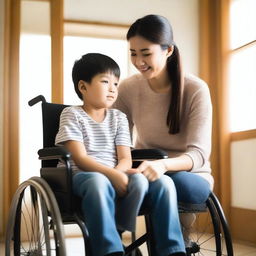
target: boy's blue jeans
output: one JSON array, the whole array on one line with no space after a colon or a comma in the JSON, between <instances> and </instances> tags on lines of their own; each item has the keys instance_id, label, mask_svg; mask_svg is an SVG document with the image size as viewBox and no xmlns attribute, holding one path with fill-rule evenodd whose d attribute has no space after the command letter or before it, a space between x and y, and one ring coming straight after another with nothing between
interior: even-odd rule
<instances>
[{"instance_id":1,"label":"boy's blue jeans","mask_svg":"<svg viewBox=\"0 0 256 256\"><path fill-rule=\"evenodd\" d=\"M185 252L185 248L180 225L177 204L177 195L180 196L188 202L197 203L204 202L207 198L210 191L208 183L198 176L192 173L182 172L163 176L154 182L149 182L143 174L135 174L129 176L128 194L122 198L118 198L110 181L104 175L94 172L81 172L74 175L73 180L73 190L75 195L79 196L82 200L82 207L85 223L88 229L92 250L94 256L102 256L114 252L123 252L123 247L122 242L116 229L134 231L136 218L142 205L150 210L154 234L158 256L166 256L172 253L179 252ZM186 183L190 185L189 190L183 189ZM182 188L179 183L182 178ZM176 188L175 183L179 184ZM190 190L193 186L193 191Z\"/></svg>"}]
</instances>

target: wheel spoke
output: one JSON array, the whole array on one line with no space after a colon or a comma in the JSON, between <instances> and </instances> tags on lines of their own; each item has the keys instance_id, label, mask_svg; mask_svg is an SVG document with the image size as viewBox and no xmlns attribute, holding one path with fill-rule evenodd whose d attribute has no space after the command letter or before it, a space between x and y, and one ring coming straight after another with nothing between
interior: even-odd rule
<instances>
[{"instance_id":1,"label":"wheel spoke","mask_svg":"<svg viewBox=\"0 0 256 256\"><path fill-rule=\"evenodd\" d=\"M66 255L61 217L57 205L56 200L48 185L42 179L37 177L38 178L33 178L21 184L15 194L13 200L11 208L13 209L9 217L8 224L10 231L6 239L6 244L9 248L6 252L6 256L14 255L15 256L21 255L28 256L64 256ZM54 223L50 229L50 222Z\"/></svg>"}]
</instances>

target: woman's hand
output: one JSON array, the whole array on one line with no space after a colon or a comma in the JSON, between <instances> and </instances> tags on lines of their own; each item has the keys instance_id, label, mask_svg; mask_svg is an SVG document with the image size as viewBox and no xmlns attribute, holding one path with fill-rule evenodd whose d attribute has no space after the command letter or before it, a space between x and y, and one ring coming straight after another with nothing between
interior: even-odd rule
<instances>
[{"instance_id":1,"label":"woman's hand","mask_svg":"<svg viewBox=\"0 0 256 256\"><path fill-rule=\"evenodd\" d=\"M131 169L126 172L127 173L129 174L141 172L150 182L152 182L160 178L167 170L163 160L156 160L154 161L144 161L140 164L138 168L134 169Z\"/></svg>"},{"instance_id":2,"label":"woman's hand","mask_svg":"<svg viewBox=\"0 0 256 256\"><path fill-rule=\"evenodd\" d=\"M127 191L128 184L129 180L127 175L123 172L116 170L115 171L108 175L108 177L110 180L118 195L121 197L126 195Z\"/></svg>"}]
</instances>

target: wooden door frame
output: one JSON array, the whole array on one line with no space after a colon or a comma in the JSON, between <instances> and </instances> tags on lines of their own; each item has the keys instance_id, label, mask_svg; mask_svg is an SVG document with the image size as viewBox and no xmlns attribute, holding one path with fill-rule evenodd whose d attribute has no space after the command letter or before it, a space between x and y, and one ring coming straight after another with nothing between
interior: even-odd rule
<instances>
[{"instance_id":1,"label":"wooden door frame","mask_svg":"<svg viewBox=\"0 0 256 256\"><path fill-rule=\"evenodd\" d=\"M4 48L4 66L3 107L3 219L4 217L3 226L3 230L5 231L10 206L12 198L17 188L19 180L19 106L19 56L20 22L20 0L5 0L5 15Z\"/></svg>"},{"instance_id":2,"label":"wooden door frame","mask_svg":"<svg viewBox=\"0 0 256 256\"><path fill-rule=\"evenodd\" d=\"M5 0L5 13L4 50L4 64L3 109L3 225L4 223L3 232L5 232L12 198L19 184L19 56L20 34L20 24L21 2L20 0ZM45 0L50 2L51 16L51 45L52 53L51 57L52 69L52 102L61 103L63 102L63 60L62 62L63 54L63 0Z\"/></svg>"},{"instance_id":3,"label":"wooden door frame","mask_svg":"<svg viewBox=\"0 0 256 256\"><path fill-rule=\"evenodd\" d=\"M212 0L199 0L200 46L200 75L208 84L210 89L213 106L213 122L212 155L211 159L213 174L215 181L215 193L218 195L227 218L230 219L231 194L230 173L230 132L227 118L228 116L228 88L226 83L228 42L228 16L229 0L224 1L220 0L210 1Z\"/></svg>"}]
</instances>

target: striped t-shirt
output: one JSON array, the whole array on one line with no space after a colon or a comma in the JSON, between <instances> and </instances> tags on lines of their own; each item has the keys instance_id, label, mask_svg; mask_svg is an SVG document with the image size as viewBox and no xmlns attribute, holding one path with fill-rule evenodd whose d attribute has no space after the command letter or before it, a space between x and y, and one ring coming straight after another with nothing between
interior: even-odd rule
<instances>
[{"instance_id":1,"label":"striped t-shirt","mask_svg":"<svg viewBox=\"0 0 256 256\"><path fill-rule=\"evenodd\" d=\"M87 154L94 158L97 162L113 168L117 165L117 161L116 146L119 145L131 147L131 142L127 119L125 114L116 109L108 109L104 120L99 123L94 120L85 112L81 106L74 106L70 107L67 107L61 112L59 130L56 136L55 143L57 145L63 145L67 141L72 140L82 142L86 148ZM71 161L71 166L73 171L79 170L73 161Z\"/></svg>"}]
</instances>

